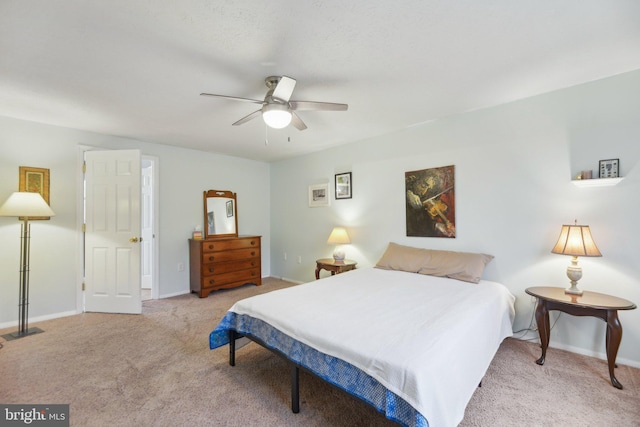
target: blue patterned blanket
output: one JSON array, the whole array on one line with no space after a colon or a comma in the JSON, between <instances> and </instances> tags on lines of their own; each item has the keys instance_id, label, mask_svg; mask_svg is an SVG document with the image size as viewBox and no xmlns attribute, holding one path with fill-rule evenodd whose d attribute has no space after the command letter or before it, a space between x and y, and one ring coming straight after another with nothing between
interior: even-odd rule
<instances>
[{"instance_id":1,"label":"blue patterned blanket","mask_svg":"<svg viewBox=\"0 0 640 427\"><path fill-rule=\"evenodd\" d=\"M229 344L229 331L234 330L240 334L257 338L270 348L287 355L288 359L312 372L324 380L363 400L390 419L406 426L427 427L428 423L426 418L400 397L388 390L376 380L359 369L340 359L322 353L282 333L265 322L247 315L239 315L229 311L210 335L210 348L214 349Z\"/></svg>"}]
</instances>

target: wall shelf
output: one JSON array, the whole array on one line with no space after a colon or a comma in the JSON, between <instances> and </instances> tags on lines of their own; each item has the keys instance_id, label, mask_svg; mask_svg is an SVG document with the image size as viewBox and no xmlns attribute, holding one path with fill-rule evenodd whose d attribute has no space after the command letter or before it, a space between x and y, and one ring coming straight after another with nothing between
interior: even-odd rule
<instances>
[{"instance_id":1,"label":"wall shelf","mask_svg":"<svg viewBox=\"0 0 640 427\"><path fill-rule=\"evenodd\" d=\"M625 178L621 177L616 178L608 178L592 179L572 180L571 182L578 187L595 187L612 186L616 185L621 182Z\"/></svg>"}]
</instances>

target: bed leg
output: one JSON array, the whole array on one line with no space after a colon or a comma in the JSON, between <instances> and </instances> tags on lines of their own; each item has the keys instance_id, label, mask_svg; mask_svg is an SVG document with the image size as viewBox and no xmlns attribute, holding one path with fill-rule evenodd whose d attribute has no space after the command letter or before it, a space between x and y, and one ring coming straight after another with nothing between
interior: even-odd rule
<instances>
[{"instance_id":1,"label":"bed leg","mask_svg":"<svg viewBox=\"0 0 640 427\"><path fill-rule=\"evenodd\" d=\"M294 364L291 369L291 405L293 413L299 413L299 367Z\"/></svg>"},{"instance_id":2,"label":"bed leg","mask_svg":"<svg viewBox=\"0 0 640 427\"><path fill-rule=\"evenodd\" d=\"M235 366L235 347L237 336L237 332L233 330L230 330L229 333L230 342L229 343L229 363L231 366Z\"/></svg>"}]
</instances>

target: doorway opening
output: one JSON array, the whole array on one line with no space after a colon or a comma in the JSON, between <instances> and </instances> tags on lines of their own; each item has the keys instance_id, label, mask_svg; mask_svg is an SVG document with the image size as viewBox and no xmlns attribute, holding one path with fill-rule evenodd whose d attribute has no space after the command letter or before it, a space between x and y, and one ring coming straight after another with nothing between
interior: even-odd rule
<instances>
[{"instance_id":1,"label":"doorway opening","mask_svg":"<svg viewBox=\"0 0 640 427\"><path fill-rule=\"evenodd\" d=\"M137 232L132 228L133 234L139 236L138 270L137 278L131 277L131 284L137 282L137 297L129 293L134 299L138 299L138 309L133 309L136 313L141 313L141 300L154 299L159 299L159 261L158 229L159 191L158 180L159 170L157 157L139 154L137 162L137 169L140 177L137 184L139 189L131 194L138 194L138 208L139 228ZM88 310L87 299L90 285L95 285L97 277L98 281L107 275L98 272L98 276L92 276L91 284L86 282L87 270L87 224L88 202L90 198L95 202L95 186L90 188L87 184L85 167L81 167L79 176L78 231L81 237L77 240L80 246L81 262L82 267L78 272L78 281L79 291L77 295L77 306L80 313ZM128 151L106 150L100 148L78 145L78 161L81 166L86 163L87 153L99 151L110 152L117 156ZM129 312L109 309L104 310L93 307L89 311L116 312ZM92 270L95 274L95 255L92 259ZM92 203L92 215L97 211ZM117 277L119 281L118 287L122 282L121 277ZM138 241L138 239L129 239L129 242ZM118 181L109 181L114 185ZM112 185L105 182L105 186ZM127 252L120 249L120 253ZM109 281L114 279L112 275ZM96 253L95 249L92 254Z\"/></svg>"},{"instance_id":2,"label":"doorway opening","mask_svg":"<svg viewBox=\"0 0 640 427\"><path fill-rule=\"evenodd\" d=\"M157 216L156 203L157 199L156 186L157 181L156 177L157 167L157 163L155 158L143 155L141 165L141 278L141 297L142 301L158 298L157 280L157 257L156 230Z\"/></svg>"}]
</instances>

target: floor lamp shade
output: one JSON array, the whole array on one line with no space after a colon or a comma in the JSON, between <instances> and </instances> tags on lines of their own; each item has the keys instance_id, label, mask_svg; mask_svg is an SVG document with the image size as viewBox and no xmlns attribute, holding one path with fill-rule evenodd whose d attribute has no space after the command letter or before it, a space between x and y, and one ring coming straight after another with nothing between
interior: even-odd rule
<instances>
[{"instance_id":1,"label":"floor lamp shade","mask_svg":"<svg viewBox=\"0 0 640 427\"><path fill-rule=\"evenodd\" d=\"M588 225L578 225L577 220L575 225L563 225L561 231L559 238L551 252L558 254L568 255L573 257L571 263L567 269L567 275L570 280L571 287L565 290L566 294L581 295L583 293L577 286L577 282L582 276L582 269L578 264L578 256L598 257L602 256L593 239Z\"/></svg>"},{"instance_id":2,"label":"floor lamp shade","mask_svg":"<svg viewBox=\"0 0 640 427\"><path fill-rule=\"evenodd\" d=\"M15 192L10 196L0 208L0 216L18 217L22 219L20 257L20 277L19 300L19 308L18 331L9 334L3 335L3 338L10 340L19 338L36 333L43 332L38 328L28 329L29 282L30 234L30 229L29 218L40 217L48 217L55 216L54 212L45 201L39 193L27 192Z\"/></svg>"}]
</instances>

